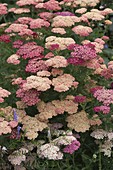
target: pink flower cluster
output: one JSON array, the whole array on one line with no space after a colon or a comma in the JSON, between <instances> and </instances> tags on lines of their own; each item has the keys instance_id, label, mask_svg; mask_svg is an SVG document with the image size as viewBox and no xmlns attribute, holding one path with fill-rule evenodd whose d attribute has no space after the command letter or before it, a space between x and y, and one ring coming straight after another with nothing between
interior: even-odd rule
<instances>
[{"instance_id":1,"label":"pink flower cluster","mask_svg":"<svg viewBox=\"0 0 113 170\"><path fill-rule=\"evenodd\" d=\"M34 105L40 101L39 97L40 93L35 89L33 89L27 90L27 91L22 88L18 89L16 92L16 96L22 99L20 100L26 104L26 105L30 106Z\"/></svg>"},{"instance_id":2,"label":"pink flower cluster","mask_svg":"<svg viewBox=\"0 0 113 170\"><path fill-rule=\"evenodd\" d=\"M21 58L25 58L24 59L37 57L37 59L40 59L44 57L40 54L43 53L44 49L42 46L38 46L35 42L29 42L21 46L20 47L17 51L17 54L21 56L23 57Z\"/></svg>"},{"instance_id":3,"label":"pink flower cluster","mask_svg":"<svg viewBox=\"0 0 113 170\"><path fill-rule=\"evenodd\" d=\"M19 0L15 3L19 6L23 6L30 5L36 5L36 4L35 0Z\"/></svg>"},{"instance_id":4,"label":"pink flower cluster","mask_svg":"<svg viewBox=\"0 0 113 170\"><path fill-rule=\"evenodd\" d=\"M74 101L74 102L79 103L84 103L86 100L86 96L82 96L79 95L75 96Z\"/></svg>"},{"instance_id":5,"label":"pink flower cluster","mask_svg":"<svg viewBox=\"0 0 113 170\"><path fill-rule=\"evenodd\" d=\"M11 42L10 37L9 35L3 34L0 36L0 42L4 42L7 43Z\"/></svg>"},{"instance_id":6,"label":"pink flower cluster","mask_svg":"<svg viewBox=\"0 0 113 170\"><path fill-rule=\"evenodd\" d=\"M21 40L17 40L13 42L13 48L21 48L19 47L23 45L23 41Z\"/></svg>"},{"instance_id":7,"label":"pink flower cluster","mask_svg":"<svg viewBox=\"0 0 113 170\"><path fill-rule=\"evenodd\" d=\"M0 103L4 102L4 99L2 98L8 97L11 93L8 91L0 87Z\"/></svg>"},{"instance_id":8,"label":"pink flower cluster","mask_svg":"<svg viewBox=\"0 0 113 170\"><path fill-rule=\"evenodd\" d=\"M59 3L57 0L50 0L46 2L45 2L43 6L45 8L47 9L45 10L50 10L54 11L61 10L61 6L60 8Z\"/></svg>"},{"instance_id":9,"label":"pink flower cluster","mask_svg":"<svg viewBox=\"0 0 113 170\"><path fill-rule=\"evenodd\" d=\"M91 87L90 91L93 95L97 90L100 90L104 87L100 86L97 86L92 88Z\"/></svg>"},{"instance_id":10,"label":"pink flower cluster","mask_svg":"<svg viewBox=\"0 0 113 170\"><path fill-rule=\"evenodd\" d=\"M89 35L89 34L93 32L92 28L87 26L79 25L77 26L76 26L73 28L72 29L73 33L74 31L76 35L77 34L84 37Z\"/></svg>"},{"instance_id":11,"label":"pink flower cluster","mask_svg":"<svg viewBox=\"0 0 113 170\"><path fill-rule=\"evenodd\" d=\"M99 90L96 90L93 95L99 102L104 102L102 103L106 106L110 106L108 105L113 104L113 90L111 89L107 89L103 88Z\"/></svg>"},{"instance_id":12,"label":"pink flower cluster","mask_svg":"<svg viewBox=\"0 0 113 170\"><path fill-rule=\"evenodd\" d=\"M103 112L103 114L108 114L110 111L110 107L108 106L103 106L105 105L101 106L97 106L93 108L95 112Z\"/></svg>"},{"instance_id":13,"label":"pink flower cluster","mask_svg":"<svg viewBox=\"0 0 113 170\"><path fill-rule=\"evenodd\" d=\"M75 140L70 143L72 144L67 145L63 150L63 152L71 154L75 152L74 151L78 150L80 146L80 142L77 140Z\"/></svg>"},{"instance_id":14,"label":"pink flower cluster","mask_svg":"<svg viewBox=\"0 0 113 170\"><path fill-rule=\"evenodd\" d=\"M0 117L0 135L10 133L12 133L12 131L16 126L17 128L18 122L15 120L10 120L9 118L7 122L7 118L6 120L4 115L4 119L3 117ZM0 111L4 111L2 107Z\"/></svg>"},{"instance_id":15,"label":"pink flower cluster","mask_svg":"<svg viewBox=\"0 0 113 170\"><path fill-rule=\"evenodd\" d=\"M28 28L29 27L25 24L20 24L14 23L12 24L6 29L5 30L6 33L16 32L17 33L22 31L23 30Z\"/></svg>"},{"instance_id":16,"label":"pink flower cluster","mask_svg":"<svg viewBox=\"0 0 113 170\"><path fill-rule=\"evenodd\" d=\"M70 64L79 65L83 64L84 62L92 59L96 58L97 56L96 52L94 48L94 44L93 46L91 43L82 45L77 44L73 44L68 46L69 51L70 50L73 50L73 52L71 52L71 57L67 59Z\"/></svg>"},{"instance_id":17,"label":"pink flower cluster","mask_svg":"<svg viewBox=\"0 0 113 170\"><path fill-rule=\"evenodd\" d=\"M1 2L0 4L0 15L4 15L7 14L7 6L6 8L7 4L6 3L2 4Z\"/></svg>"},{"instance_id":18,"label":"pink flower cluster","mask_svg":"<svg viewBox=\"0 0 113 170\"><path fill-rule=\"evenodd\" d=\"M34 57L34 58L29 60L25 70L27 72L35 73L42 70L47 70L48 69L47 65L46 65L44 60L40 60L36 57Z\"/></svg>"},{"instance_id":19,"label":"pink flower cluster","mask_svg":"<svg viewBox=\"0 0 113 170\"><path fill-rule=\"evenodd\" d=\"M51 24L47 21L46 21L43 19L37 18L39 19L32 19L32 21L30 23L30 28L33 29L45 27L49 27L50 25Z\"/></svg>"}]
</instances>

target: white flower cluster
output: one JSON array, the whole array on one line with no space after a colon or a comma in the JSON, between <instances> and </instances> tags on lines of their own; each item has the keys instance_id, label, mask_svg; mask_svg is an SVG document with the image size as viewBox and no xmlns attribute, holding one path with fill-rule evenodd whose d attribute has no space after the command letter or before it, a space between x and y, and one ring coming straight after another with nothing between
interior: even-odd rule
<instances>
[{"instance_id":1,"label":"white flower cluster","mask_svg":"<svg viewBox=\"0 0 113 170\"><path fill-rule=\"evenodd\" d=\"M58 150L60 150L59 147L54 145L50 143L48 143L41 146L41 147L37 149L38 156L41 158L46 158L50 160L59 160L63 158L63 154Z\"/></svg>"},{"instance_id":2,"label":"white flower cluster","mask_svg":"<svg viewBox=\"0 0 113 170\"><path fill-rule=\"evenodd\" d=\"M26 148L22 148L18 150L13 152L12 154L8 156L8 160L10 161L12 165L20 165L22 161L25 161L26 159L26 155L24 154L28 153L28 150Z\"/></svg>"}]
</instances>

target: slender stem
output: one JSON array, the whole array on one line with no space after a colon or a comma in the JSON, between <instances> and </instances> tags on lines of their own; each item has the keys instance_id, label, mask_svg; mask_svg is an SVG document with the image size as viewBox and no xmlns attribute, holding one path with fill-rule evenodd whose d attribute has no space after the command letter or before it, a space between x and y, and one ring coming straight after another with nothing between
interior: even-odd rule
<instances>
[{"instance_id":1,"label":"slender stem","mask_svg":"<svg viewBox=\"0 0 113 170\"><path fill-rule=\"evenodd\" d=\"M99 148L99 170L102 170L102 163L101 150L101 143L100 141Z\"/></svg>"}]
</instances>

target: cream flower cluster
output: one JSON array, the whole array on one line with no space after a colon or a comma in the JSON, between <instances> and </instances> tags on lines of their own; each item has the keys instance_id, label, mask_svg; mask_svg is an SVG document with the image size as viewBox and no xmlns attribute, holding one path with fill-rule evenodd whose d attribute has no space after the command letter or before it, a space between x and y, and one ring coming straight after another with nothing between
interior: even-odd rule
<instances>
[{"instance_id":1,"label":"cream flower cluster","mask_svg":"<svg viewBox=\"0 0 113 170\"><path fill-rule=\"evenodd\" d=\"M57 27L59 28L52 28L51 32L56 33L62 34L60 35L66 34L66 32L64 28Z\"/></svg>"},{"instance_id":2,"label":"cream flower cluster","mask_svg":"<svg viewBox=\"0 0 113 170\"><path fill-rule=\"evenodd\" d=\"M52 116L57 116L59 114L63 114L65 112L69 113L67 114L72 114L77 112L78 106L78 104L74 102L72 101L74 100L70 100L67 99L63 100L54 100L51 102L45 103L42 101L38 102L37 107L37 108L39 112L40 113L36 115L37 119L43 121L49 120L47 119L54 117Z\"/></svg>"},{"instance_id":3,"label":"cream flower cluster","mask_svg":"<svg viewBox=\"0 0 113 170\"><path fill-rule=\"evenodd\" d=\"M25 148L20 148L19 150L15 151L10 155L8 157L9 162L10 161L12 165L20 165L21 163L22 162L26 160L26 155L28 152L29 151Z\"/></svg>"},{"instance_id":4,"label":"cream flower cluster","mask_svg":"<svg viewBox=\"0 0 113 170\"><path fill-rule=\"evenodd\" d=\"M48 67L51 66L54 68L65 67L69 64L68 63L66 59L64 58L66 57L60 56L56 56L54 57L49 59L45 61L45 63Z\"/></svg>"},{"instance_id":5,"label":"cream flower cluster","mask_svg":"<svg viewBox=\"0 0 113 170\"><path fill-rule=\"evenodd\" d=\"M8 106L4 108L3 107L1 111L3 112L3 117L4 117L6 121L13 121L14 117L14 112L12 107L10 106ZM26 115L26 114L25 110L20 109L16 109L17 119L17 121L21 123L23 119Z\"/></svg>"},{"instance_id":6,"label":"cream flower cluster","mask_svg":"<svg viewBox=\"0 0 113 170\"><path fill-rule=\"evenodd\" d=\"M5 121L4 118L0 118L0 135L4 134L11 133L12 129L11 131L11 125L10 127L9 122Z\"/></svg>"},{"instance_id":7,"label":"cream flower cluster","mask_svg":"<svg viewBox=\"0 0 113 170\"><path fill-rule=\"evenodd\" d=\"M52 36L50 36L46 38L45 48L49 49L52 44L58 44L59 45L59 49L62 50L66 49L68 45L69 47L70 44L74 44L76 42L71 38L67 38Z\"/></svg>"},{"instance_id":8,"label":"cream flower cluster","mask_svg":"<svg viewBox=\"0 0 113 170\"><path fill-rule=\"evenodd\" d=\"M54 145L55 144L48 143L43 145L38 149L37 148L37 153L40 158L46 158L50 160L59 160L63 158L63 154L60 152L60 148L59 147Z\"/></svg>"},{"instance_id":9,"label":"cream flower cluster","mask_svg":"<svg viewBox=\"0 0 113 170\"><path fill-rule=\"evenodd\" d=\"M63 92L64 90L64 92L68 90L69 90L70 87L72 87L75 80L75 79L72 75L68 74L62 74L64 75L57 76L57 77L52 79L52 85L54 86L54 90L59 92Z\"/></svg>"},{"instance_id":10,"label":"cream flower cluster","mask_svg":"<svg viewBox=\"0 0 113 170\"><path fill-rule=\"evenodd\" d=\"M13 8L11 8L7 11L10 12L14 12L16 14L29 13L30 11L30 9L26 8L17 8L19 9Z\"/></svg>"},{"instance_id":11,"label":"cream flower cluster","mask_svg":"<svg viewBox=\"0 0 113 170\"><path fill-rule=\"evenodd\" d=\"M64 4L64 2L66 6L68 6L77 7L78 5L82 7L87 7L88 6L93 7L97 5L100 1L101 0L94 0L96 1L90 0L75 0L77 1L73 0L62 0L64 1L59 4Z\"/></svg>"},{"instance_id":12,"label":"cream flower cluster","mask_svg":"<svg viewBox=\"0 0 113 170\"><path fill-rule=\"evenodd\" d=\"M71 115L68 116L66 121L68 122L67 126L72 129L73 129L77 132L87 132L85 131L89 130L90 126L90 124L89 120L87 116L87 113L86 112L82 110L82 111L79 112L75 114Z\"/></svg>"},{"instance_id":13,"label":"cream flower cluster","mask_svg":"<svg viewBox=\"0 0 113 170\"><path fill-rule=\"evenodd\" d=\"M41 76L40 72L39 75L38 74L37 72L37 74L38 76L32 75L33 76L27 77L26 81L23 85L23 90L27 91L31 89L36 89L38 91L45 91L49 89L50 89L51 85L55 86L54 87L54 90L59 92L63 92L69 90L73 85L76 89L77 88L78 82L76 82L76 86L74 86L75 80L75 78L69 74L66 74L60 75L55 78L54 77L51 81L48 77L41 77ZM50 65L57 67L61 67L61 66L63 67L68 64L67 63L66 61L63 57L59 56L61 57L55 57L56 63L53 62L55 61L51 59L47 60L47 63L50 67ZM59 62L59 58L63 58L64 61L61 63ZM43 74L42 76L44 76ZM48 74L47 76L49 76Z\"/></svg>"},{"instance_id":14,"label":"cream flower cluster","mask_svg":"<svg viewBox=\"0 0 113 170\"><path fill-rule=\"evenodd\" d=\"M77 22L81 22L80 21L79 17L73 16L63 16L57 15L59 16L54 17L52 23L52 27L70 27L74 25L76 21Z\"/></svg>"},{"instance_id":15,"label":"cream flower cluster","mask_svg":"<svg viewBox=\"0 0 113 170\"><path fill-rule=\"evenodd\" d=\"M41 131L47 127L47 124L43 122L40 122L39 119L38 121L36 117L26 116L25 116L22 121L23 126L22 129L22 130L26 132L25 135L29 140L35 140L33 139L37 138L39 130L40 131Z\"/></svg>"}]
</instances>

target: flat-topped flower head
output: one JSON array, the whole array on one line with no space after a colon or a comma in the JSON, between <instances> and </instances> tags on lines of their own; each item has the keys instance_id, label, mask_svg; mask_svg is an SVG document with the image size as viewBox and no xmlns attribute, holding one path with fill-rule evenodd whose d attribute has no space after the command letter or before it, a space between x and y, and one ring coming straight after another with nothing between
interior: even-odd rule
<instances>
[{"instance_id":1,"label":"flat-topped flower head","mask_svg":"<svg viewBox=\"0 0 113 170\"><path fill-rule=\"evenodd\" d=\"M5 3L0 3L0 15L4 15L8 13L7 10L7 4Z\"/></svg>"}]
</instances>

